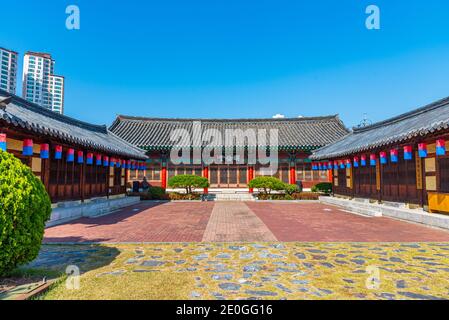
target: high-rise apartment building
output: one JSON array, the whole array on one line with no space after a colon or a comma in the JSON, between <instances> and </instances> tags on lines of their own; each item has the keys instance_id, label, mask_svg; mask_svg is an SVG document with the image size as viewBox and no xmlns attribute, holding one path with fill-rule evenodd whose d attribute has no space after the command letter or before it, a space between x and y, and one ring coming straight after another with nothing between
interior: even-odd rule
<instances>
[{"instance_id":1,"label":"high-rise apartment building","mask_svg":"<svg viewBox=\"0 0 449 320\"><path fill-rule=\"evenodd\" d=\"M24 57L23 74L23 83L22 94L25 99L29 101L56 112L63 114L64 110L64 77L60 76L54 74L54 66L55 62L52 58L50 54L45 53L27 52Z\"/></svg>"},{"instance_id":2,"label":"high-rise apartment building","mask_svg":"<svg viewBox=\"0 0 449 320\"><path fill-rule=\"evenodd\" d=\"M0 48L0 88L12 94L16 93L17 76L18 64L18 53L4 48Z\"/></svg>"}]
</instances>

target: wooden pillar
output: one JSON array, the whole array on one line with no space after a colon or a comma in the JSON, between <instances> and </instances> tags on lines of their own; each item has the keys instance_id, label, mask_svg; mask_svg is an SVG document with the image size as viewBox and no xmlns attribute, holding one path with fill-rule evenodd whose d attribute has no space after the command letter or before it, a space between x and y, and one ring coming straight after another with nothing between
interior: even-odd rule
<instances>
[{"instance_id":1,"label":"wooden pillar","mask_svg":"<svg viewBox=\"0 0 449 320\"><path fill-rule=\"evenodd\" d=\"M167 187L167 169L166 164L163 164L161 174L161 181L162 179L161 184L162 188L166 189Z\"/></svg>"},{"instance_id":2,"label":"wooden pillar","mask_svg":"<svg viewBox=\"0 0 449 320\"><path fill-rule=\"evenodd\" d=\"M209 169L206 165L203 169L203 177L207 179L209 179ZM204 194L208 194L208 188L204 188Z\"/></svg>"},{"instance_id":3,"label":"wooden pillar","mask_svg":"<svg viewBox=\"0 0 449 320\"><path fill-rule=\"evenodd\" d=\"M296 184L296 171L295 166L290 166L290 184Z\"/></svg>"},{"instance_id":4,"label":"wooden pillar","mask_svg":"<svg viewBox=\"0 0 449 320\"><path fill-rule=\"evenodd\" d=\"M329 169L328 172L328 182L331 182L332 184L333 180L333 169Z\"/></svg>"},{"instance_id":5,"label":"wooden pillar","mask_svg":"<svg viewBox=\"0 0 449 320\"><path fill-rule=\"evenodd\" d=\"M249 166L248 169L248 183L252 180L254 179L254 166ZM253 188L250 188L249 191L249 193L253 193L254 192Z\"/></svg>"},{"instance_id":6,"label":"wooden pillar","mask_svg":"<svg viewBox=\"0 0 449 320\"><path fill-rule=\"evenodd\" d=\"M86 165L84 159L80 169L80 185L81 191L80 189L82 203L85 199L86 178ZM83 154L83 159L84 157L84 152Z\"/></svg>"}]
</instances>

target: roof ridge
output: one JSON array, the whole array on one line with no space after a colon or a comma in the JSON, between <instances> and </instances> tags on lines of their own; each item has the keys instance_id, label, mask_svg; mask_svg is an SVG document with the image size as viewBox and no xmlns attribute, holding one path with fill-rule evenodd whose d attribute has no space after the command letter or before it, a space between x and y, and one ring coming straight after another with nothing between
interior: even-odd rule
<instances>
[{"instance_id":1,"label":"roof ridge","mask_svg":"<svg viewBox=\"0 0 449 320\"><path fill-rule=\"evenodd\" d=\"M152 117L135 116L123 115L117 115L115 122L119 122L123 120L140 121L156 121L179 122L189 122L193 121L214 122L281 122L302 121L325 120L340 120L338 114L333 115L320 116L308 117L286 118L174 118Z\"/></svg>"},{"instance_id":2,"label":"roof ridge","mask_svg":"<svg viewBox=\"0 0 449 320\"><path fill-rule=\"evenodd\" d=\"M55 112L28 101L14 94L9 93L1 89L0 90L0 96L11 96L13 103L19 104L23 107L46 116L62 122L69 123L73 125L81 127L87 130L100 132L107 133L107 125L98 125L89 123L61 114Z\"/></svg>"},{"instance_id":3,"label":"roof ridge","mask_svg":"<svg viewBox=\"0 0 449 320\"><path fill-rule=\"evenodd\" d=\"M449 97L446 97L424 106L410 111L375 123L364 127L353 127L353 133L360 133L379 128L380 127L396 123L410 118L423 113L428 112L448 104L449 102Z\"/></svg>"}]
</instances>

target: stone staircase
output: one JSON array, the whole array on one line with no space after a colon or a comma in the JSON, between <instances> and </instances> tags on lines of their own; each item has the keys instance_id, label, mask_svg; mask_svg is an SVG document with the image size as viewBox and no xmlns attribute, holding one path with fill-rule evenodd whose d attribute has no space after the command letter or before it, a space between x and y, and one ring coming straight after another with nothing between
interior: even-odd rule
<instances>
[{"instance_id":1,"label":"stone staircase","mask_svg":"<svg viewBox=\"0 0 449 320\"><path fill-rule=\"evenodd\" d=\"M217 191L209 192L209 194L203 196L205 201L255 201L255 197L251 194L247 192L243 191L225 190L227 191L223 191L215 192Z\"/></svg>"}]
</instances>

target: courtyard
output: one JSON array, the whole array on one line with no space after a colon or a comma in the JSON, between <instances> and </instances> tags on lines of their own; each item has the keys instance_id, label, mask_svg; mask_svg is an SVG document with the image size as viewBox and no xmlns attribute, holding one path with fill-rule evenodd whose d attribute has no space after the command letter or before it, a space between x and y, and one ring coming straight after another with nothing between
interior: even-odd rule
<instances>
[{"instance_id":1,"label":"courtyard","mask_svg":"<svg viewBox=\"0 0 449 320\"><path fill-rule=\"evenodd\" d=\"M211 242L449 242L449 232L420 225L396 220L384 217L376 218L357 215L343 210L337 207L318 203L237 202L142 202L140 204L122 209L111 214L95 218L84 218L46 229L44 243L138 243Z\"/></svg>"},{"instance_id":2,"label":"courtyard","mask_svg":"<svg viewBox=\"0 0 449 320\"><path fill-rule=\"evenodd\" d=\"M142 202L98 218L84 218L46 229L44 243L37 259L20 270L25 273L48 275L56 281L47 292L34 298L41 299L172 299L182 300L215 299L222 300L245 299L255 300L264 299L415 299L424 300L447 299L449 295L449 231L387 218L366 217L345 211L337 207L314 202L306 203L266 202ZM77 277L67 275L67 266ZM2 298L13 298L14 294L3 294Z\"/></svg>"}]
</instances>

